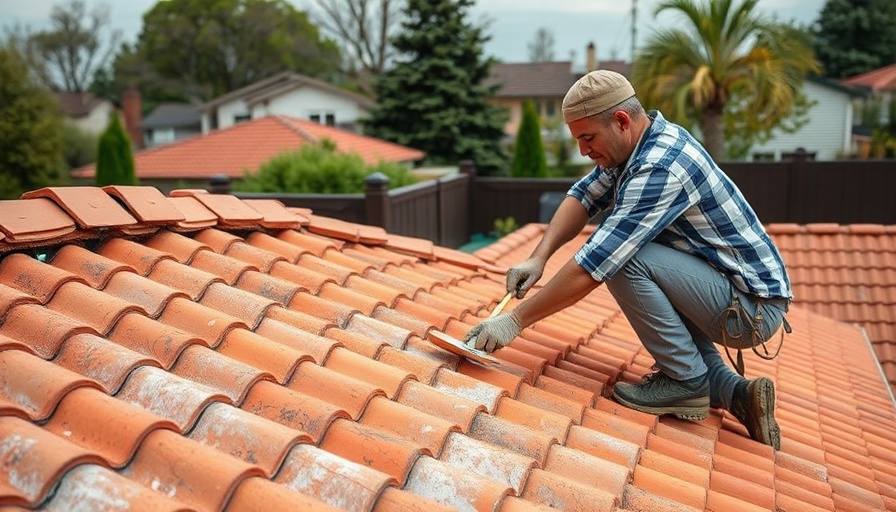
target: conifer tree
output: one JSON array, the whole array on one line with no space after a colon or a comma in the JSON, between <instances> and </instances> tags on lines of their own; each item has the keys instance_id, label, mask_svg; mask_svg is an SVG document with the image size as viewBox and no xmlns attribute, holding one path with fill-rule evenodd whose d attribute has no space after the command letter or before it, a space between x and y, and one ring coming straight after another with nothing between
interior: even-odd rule
<instances>
[{"instance_id":1,"label":"conifer tree","mask_svg":"<svg viewBox=\"0 0 896 512\"><path fill-rule=\"evenodd\" d=\"M487 103L497 88L484 86L483 81L488 77L491 60L483 57L484 44L489 39L482 27L475 26L466 19L473 0L409 0L404 11L402 26L392 41L397 53L394 67L378 77L374 85L378 103L364 122L366 134L425 151L429 164L454 165L465 159L472 159L481 173L486 175L506 172L507 165L500 144L507 115L505 110Z\"/></svg>"},{"instance_id":2,"label":"conifer tree","mask_svg":"<svg viewBox=\"0 0 896 512\"><path fill-rule=\"evenodd\" d=\"M113 114L107 127L99 139L97 153L97 160L95 168L95 179L97 186L114 185L134 185L138 183L135 172L131 143L117 114Z\"/></svg>"},{"instance_id":3,"label":"conifer tree","mask_svg":"<svg viewBox=\"0 0 896 512\"><path fill-rule=\"evenodd\" d=\"M522 119L517 134L511 170L511 175L515 177L546 177L547 173L546 157L541 135L539 117L533 100L528 100L524 103Z\"/></svg>"}]
</instances>

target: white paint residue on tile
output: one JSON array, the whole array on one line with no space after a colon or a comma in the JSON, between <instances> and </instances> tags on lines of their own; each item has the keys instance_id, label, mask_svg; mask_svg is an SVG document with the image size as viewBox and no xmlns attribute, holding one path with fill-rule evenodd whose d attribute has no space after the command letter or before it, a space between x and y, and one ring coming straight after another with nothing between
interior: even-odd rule
<instances>
[{"instance_id":1,"label":"white paint residue on tile","mask_svg":"<svg viewBox=\"0 0 896 512\"><path fill-rule=\"evenodd\" d=\"M104 511L125 512L131 510L130 501L134 493L120 481L113 480L111 472L99 466L88 464L78 466L65 475L54 497L45 509L50 512L87 512Z\"/></svg>"},{"instance_id":2,"label":"white paint residue on tile","mask_svg":"<svg viewBox=\"0 0 896 512\"><path fill-rule=\"evenodd\" d=\"M29 467L34 462L28 455L39 442L34 439L24 437L18 434L12 434L0 440L0 466L5 467L9 485L30 497L36 497L41 489L41 482L36 472Z\"/></svg>"}]
</instances>

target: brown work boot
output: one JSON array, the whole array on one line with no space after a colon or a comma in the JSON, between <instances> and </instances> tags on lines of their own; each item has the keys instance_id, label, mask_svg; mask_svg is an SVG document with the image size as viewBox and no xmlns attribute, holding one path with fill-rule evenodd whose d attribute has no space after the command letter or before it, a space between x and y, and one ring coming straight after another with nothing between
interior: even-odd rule
<instances>
[{"instance_id":1,"label":"brown work boot","mask_svg":"<svg viewBox=\"0 0 896 512\"><path fill-rule=\"evenodd\" d=\"M741 383L736 386L730 411L740 423L746 427L752 439L764 444L771 446L776 450L780 450L780 428L774 416L775 400L775 391L773 382L764 376L753 380Z\"/></svg>"},{"instance_id":2,"label":"brown work boot","mask_svg":"<svg viewBox=\"0 0 896 512\"><path fill-rule=\"evenodd\" d=\"M641 384L635 385L621 382L614 385L613 394L615 400L623 405L635 410L657 415L672 414L679 418L693 420L701 420L707 418L710 399L708 379L706 375L683 381L673 379L658 371L646 376Z\"/></svg>"}]
</instances>

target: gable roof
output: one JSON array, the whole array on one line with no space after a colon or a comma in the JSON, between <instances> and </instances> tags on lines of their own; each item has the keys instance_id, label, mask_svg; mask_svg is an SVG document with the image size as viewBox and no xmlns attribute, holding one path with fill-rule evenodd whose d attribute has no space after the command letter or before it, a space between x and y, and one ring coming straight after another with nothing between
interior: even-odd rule
<instances>
[{"instance_id":1,"label":"gable roof","mask_svg":"<svg viewBox=\"0 0 896 512\"><path fill-rule=\"evenodd\" d=\"M896 89L896 63L886 66L844 79L841 82L847 85L865 87L874 90L892 90Z\"/></svg>"},{"instance_id":2,"label":"gable roof","mask_svg":"<svg viewBox=\"0 0 896 512\"><path fill-rule=\"evenodd\" d=\"M487 87L500 86L495 95L498 98L527 98L550 97L563 97L569 89L581 75L572 72L570 61L556 61L558 62L514 63L493 63L490 69L490 76L483 82Z\"/></svg>"},{"instance_id":3,"label":"gable roof","mask_svg":"<svg viewBox=\"0 0 896 512\"><path fill-rule=\"evenodd\" d=\"M265 78L241 88L227 93L213 99L201 105L201 110L207 112L225 103L239 99L246 101L250 106L261 102L267 99L301 87L312 87L353 101L368 109L374 102L365 96L341 89L328 83L297 73L286 71Z\"/></svg>"},{"instance_id":4,"label":"gable roof","mask_svg":"<svg viewBox=\"0 0 896 512\"><path fill-rule=\"evenodd\" d=\"M795 329L777 360L747 359L747 374L772 376L776 382L783 448L778 452L750 440L741 426L717 410L700 423L660 418L625 409L607 398L614 382L638 380L653 363L604 286L573 306L533 325L496 354L503 364L488 368L461 359L425 341L436 328L458 338L487 315L504 293L503 267L528 255L546 226L530 224L472 255L372 227L323 218L306 209L288 209L276 202L178 190L167 197L150 187L71 187L37 190L16 201L0 201L0 447L0 504L55 509L99 509L113 501L123 510L532 510L896 510L896 412L861 331L795 305L788 316ZM588 227L551 260L544 277L550 277L591 233Z\"/></svg>"},{"instance_id":5,"label":"gable roof","mask_svg":"<svg viewBox=\"0 0 896 512\"><path fill-rule=\"evenodd\" d=\"M781 251L789 272L795 295L794 303L825 316L861 326L871 342L891 386L896 391L896 227L874 224L858 224L846 225L821 223L808 225L786 224L770 224L767 229Z\"/></svg>"},{"instance_id":6,"label":"gable roof","mask_svg":"<svg viewBox=\"0 0 896 512\"><path fill-rule=\"evenodd\" d=\"M201 114L198 106L187 103L161 103L141 121L141 128L148 129L178 127L201 127Z\"/></svg>"},{"instance_id":7,"label":"gable roof","mask_svg":"<svg viewBox=\"0 0 896 512\"><path fill-rule=\"evenodd\" d=\"M58 100L64 114L71 118L80 118L88 116L94 109L103 104L112 104L107 100L97 97L89 92L80 92L60 91L54 93Z\"/></svg>"},{"instance_id":8,"label":"gable roof","mask_svg":"<svg viewBox=\"0 0 896 512\"><path fill-rule=\"evenodd\" d=\"M357 153L367 164L375 164L380 161L399 162L414 162L426 156L424 152L386 141L365 136L352 132L289 116L270 116L243 122L207 134L190 137L172 143L143 150L135 153L134 160L137 177L143 179L190 179L207 178L221 173L235 179L244 177L245 170L257 171L260 165L280 153L290 150L296 150L304 144L329 139L336 143L337 151L348 153ZM72 176L79 178L92 178L95 174L94 164L73 170Z\"/></svg>"}]
</instances>

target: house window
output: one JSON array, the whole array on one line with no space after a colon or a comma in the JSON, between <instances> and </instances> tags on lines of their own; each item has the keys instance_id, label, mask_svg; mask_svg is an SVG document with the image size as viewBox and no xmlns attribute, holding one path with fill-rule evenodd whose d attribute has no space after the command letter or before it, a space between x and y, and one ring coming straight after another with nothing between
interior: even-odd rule
<instances>
[{"instance_id":1,"label":"house window","mask_svg":"<svg viewBox=\"0 0 896 512\"><path fill-rule=\"evenodd\" d=\"M308 117L310 121L329 126L336 126L335 113L331 112L325 112L321 111L319 112L314 112L310 113Z\"/></svg>"},{"instance_id":2,"label":"house window","mask_svg":"<svg viewBox=\"0 0 896 512\"><path fill-rule=\"evenodd\" d=\"M239 115L234 115L234 123L239 123L245 121L247 121L251 119L251 114L237 114Z\"/></svg>"}]
</instances>

